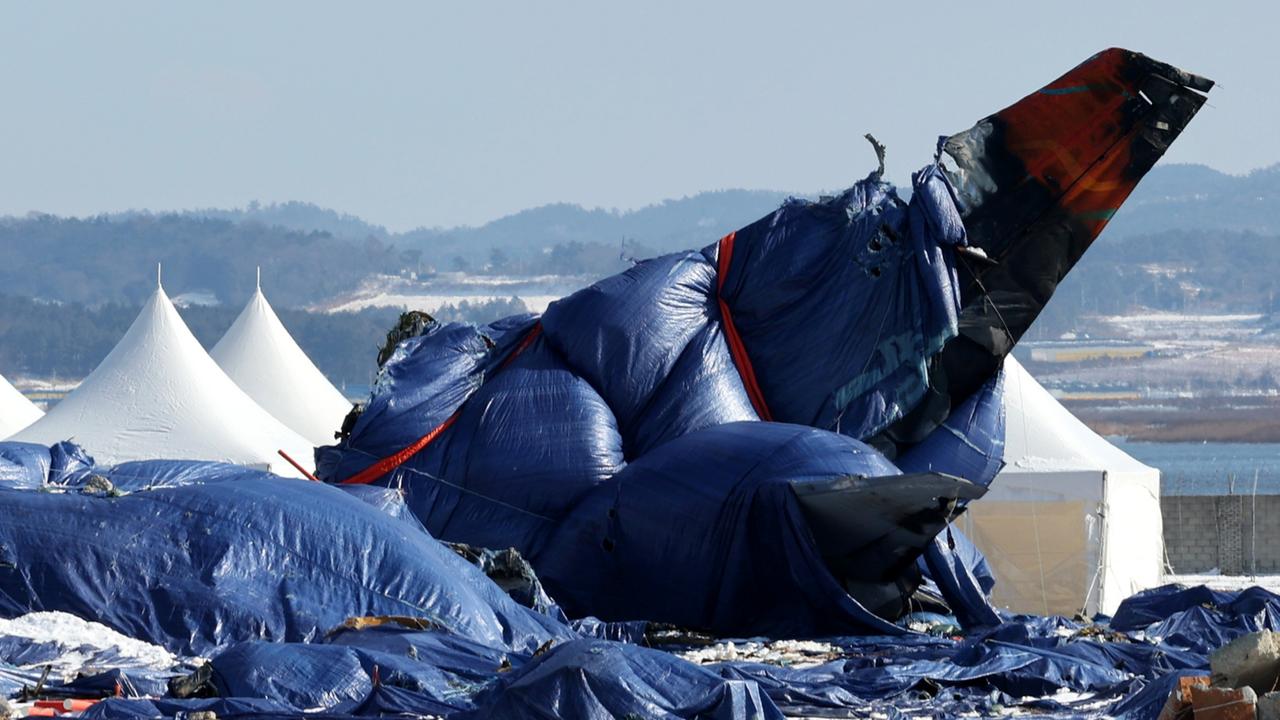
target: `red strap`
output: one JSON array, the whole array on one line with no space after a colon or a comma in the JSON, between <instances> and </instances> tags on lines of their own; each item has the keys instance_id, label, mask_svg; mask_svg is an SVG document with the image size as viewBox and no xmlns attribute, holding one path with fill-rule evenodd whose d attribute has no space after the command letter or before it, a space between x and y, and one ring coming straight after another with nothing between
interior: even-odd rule
<instances>
[{"instance_id":1,"label":"red strap","mask_svg":"<svg viewBox=\"0 0 1280 720\"><path fill-rule=\"evenodd\" d=\"M505 368L509 365L535 341L540 335L542 331L540 320L530 330L499 368L500 370Z\"/></svg>"},{"instance_id":2,"label":"red strap","mask_svg":"<svg viewBox=\"0 0 1280 720\"><path fill-rule=\"evenodd\" d=\"M307 470L299 463L295 460L282 449L278 449L277 451L279 455L293 466L297 470L305 476L309 480L319 482L318 478L313 474Z\"/></svg>"},{"instance_id":3,"label":"red strap","mask_svg":"<svg viewBox=\"0 0 1280 720\"><path fill-rule=\"evenodd\" d=\"M465 400L445 421L411 444L393 455L384 458L360 472L340 482L340 484L367 484L375 481L400 466L437 439L454 424L460 415L465 405ZM514 361L516 357L529 347L541 333L541 322L535 324L499 368L504 369Z\"/></svg>"},{"instance_id":4,"label":"red strap","mask_svg":"<svg viewBox=\"0 0 1280 720\"><path fill-rule=\"evenodd\" d=\"M772 421L772 417L754 372L749 356L733 321L729 307L724 297L723 290L730 267L736 232L731 232L719 241L718 252L718 274L717 295L727 342L734 362L753 406L760 418L765 421Z\"/></svg>"},{"instance_id":5,"label":"red strap","mask_svg":"<svg viewBox=\"0 0 1280 720\"><path fill-rule=\"evenodd\" d=\"M386 457L357 474L342 481L341 484L368 484L397 468L420 451L429 445L454 424L462 409L461 405L449 418L413 443L393 455Z\"/></svg>"}]
</instances>

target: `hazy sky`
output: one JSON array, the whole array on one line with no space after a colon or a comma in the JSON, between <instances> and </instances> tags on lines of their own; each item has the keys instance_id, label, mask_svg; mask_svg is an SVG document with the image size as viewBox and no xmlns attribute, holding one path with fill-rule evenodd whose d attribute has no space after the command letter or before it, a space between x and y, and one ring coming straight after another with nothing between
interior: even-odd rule
<instances>
[{"instance_id":1,"label":"hazy sky","mask_svg":"<svg viewBox=\"0 0 1280 720\"><path fill-rule=\"evenodd\" d=\"M1280 161L1280 6L1264 2L948 2L580 2L321 3L317 2L104 3L6 3L0 11L0 63L4 77L0 121L0 214L84 214L138 208L163 210L303 199L395 228L476 223L555 200L625 209L704 190L737 187L806 191L841 187L864 175L875 162L861 134L870 130L889 146L890 176L901 181L930 157L937 135L955 132L1049 81L1099 49L1120 44L1220 81L1206 108L1165 158L1240 173Z\"/></svg>"}]
</instances>

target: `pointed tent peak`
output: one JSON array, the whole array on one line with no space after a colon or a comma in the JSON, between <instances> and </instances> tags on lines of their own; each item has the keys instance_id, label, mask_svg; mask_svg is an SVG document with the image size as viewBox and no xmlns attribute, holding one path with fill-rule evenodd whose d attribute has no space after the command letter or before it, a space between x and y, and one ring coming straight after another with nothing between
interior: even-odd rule
<instances>
[{"instance_id":1,"label":"pointed tent peak","mask_svg":"<svg viewBox=\"0 0 1280 720\"><path fill-rule=\"evenodd\" d=\"M210 460L262 467L284 475L298 474L276 454L281 448L297 459L310 459L312 445L253 401L207 354L159 286L119 342L82 384L37 421L14 436L13 440L50 444L74 437L102 463L111 464L140 459L175 458Z\"/></svg>"},{"instance_id":2,"label":"pointed tent peak","mask_svg":"<svg viewBox=\"0 0 1280 720\"><path fill-rule=\"evenodd\" d=\"M180 335L185 333L194 343L199 344L182 319L176 307L168 296L163 287L157 286L124 336L127 339L136 327L140 333L150 333L161 332L165 334L176 333Z\"/></svg>"},{"instance_id":3,"label":"pointed tent peak","mask_svg":"<svg viewBox=\"0 0 1280 720\"><path fill-rule=\"evenodd\" d=\"M226 344L229 339L234 339L240 335L246 335L251 338L260 332L265 337L269 336L277 341L281 338L287 338L288 343L297 346L267 298L261 287L259 274L259 281L248 301L229 329L210 352L216 359L218 347ZM258 325L265 326L264 330L258 329Z\"/></svg>"},{"instance_id":4,"label":"pointed tent peak","mask_svg":"<svg viewBox=\"0 0 1280 720\"><path fill-rule=\"evenodd\" d=\"M172 306L172 302L164 288L161 285L157 284L147 301L146 305L158 304Z\"/></svg>"},{"instance_id":5,"label":"pointed tent peak","mask_svg":"<svg viewBox=\"0 0 1280 720\"><path fill-rule=\"evenodd\" d=\"M286 425L316 445L330 444L352 406L311 361L291 336L259 288L231 326L209 353L227 375L261 406Z\"/></svg>"},{"instance_id":6,"label":"pointed tent peak","mask_svg":"<svg viewBox=\"0 0 1280 720\"><path fill-rule=\"evenodd\" d=\"M259 284L254 291L245 307L237 318L236 323L245 315L261 315L264 322L280 326L279 332L287 333ZM230 328L227 333L230 334Z\"/></svg>"}]
</instances>

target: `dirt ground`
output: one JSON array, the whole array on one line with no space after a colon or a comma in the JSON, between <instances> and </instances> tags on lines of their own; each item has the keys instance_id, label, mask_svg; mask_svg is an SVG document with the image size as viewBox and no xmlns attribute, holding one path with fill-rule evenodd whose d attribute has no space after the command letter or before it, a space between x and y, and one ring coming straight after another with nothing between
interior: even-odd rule
<instances>
[{"instance_id":1,"label":"dirt ground","mask_svg":"<svg viewBox=\"0 0 1280 720\"><path fill-rule=\"evenodd\" d=\"M1245 400L1238 398L1201 398L1193 400L1164 401L1158 406L1126 407L1120 404L1066 402L1069 409L1096 432L1105 435L1123 436L1132 440L1163 442L1239 442L1280 443L1280 398L1270 397Z\"/></svg>"}]
</instances>

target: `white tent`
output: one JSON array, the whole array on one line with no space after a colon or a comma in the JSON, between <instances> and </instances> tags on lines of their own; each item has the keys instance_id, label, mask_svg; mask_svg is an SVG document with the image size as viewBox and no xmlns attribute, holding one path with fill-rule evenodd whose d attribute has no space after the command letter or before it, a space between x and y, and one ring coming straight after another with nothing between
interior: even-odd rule
<instances>
[{"instance_id":1,"label":"white tent","mask_svg":"<svg viewBox=\"0 0 1280 720\"><path fill-rule=\"evenodd\" d=\"M1101 612L1112 613L1126 596L1161 583L1163 560L1162 519L1159 498L1159 471L1137 461L1077 420L1011 356L1005 359L1006 464L986 496L970 505L960 526L986 555L998 582L992 596L997 605L1021 612L1068 614Z\"/></svg>"},{"instance_id":2,"label":"white tent","mask_svg":"<svg viewBox=\"0 0 1280 720\"><path fill-rule=\"evenodd\" d=\"M333 444L334 435L352 406L314 365L285 329L259 288L233 324L209 354L235 383L268 412L315 445Z\"/></svg>"},{"instance_id":3,"label":"white tent","mask_svg":"<svg viewBox=\"0 0 1280 720\"><path fill-rule=\"evenodd\" d=\"M163 290L159 286L123 338L90 375L40 420L13 436L13 440L48 444L69 439L81 444L99 463L112 464L133 460L162 458L212 460L257 467L286 475L300 474L276 453L281 449L309 470L313 465L311 444L263 410L218 367L187 328Z\"/></svg>"},{"instance_id":4,"label":"white tent","mask_svg":"<svg viewBox=\"0 0 1280 720\"><path fill-rule=\"evenodd\" d=\"M43 412L11 385L4 377L0 375L0 441L26 427L42 416Z\"/></svg>"}]
</instances>

